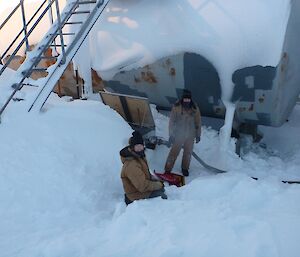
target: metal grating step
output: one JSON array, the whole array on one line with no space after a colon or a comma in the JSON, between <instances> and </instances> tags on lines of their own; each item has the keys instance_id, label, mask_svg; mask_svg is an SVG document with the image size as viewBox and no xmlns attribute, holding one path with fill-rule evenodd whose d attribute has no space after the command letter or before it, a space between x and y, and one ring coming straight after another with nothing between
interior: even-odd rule
<instances>
[{"instance_id":1,"label":"metal grating step","mask_svg":"<svg viewBox=\"0 0 300 257\"><path fill-rule=\"evenodd\" d=\"M75 33L63 33L60 35L64 36L68 36L75 35ZM55 35L59 36L60 34L61 33L57 33L55 34L49 34L50 36Z\"/></svg>"},{"instance_id":2,"label":"metal grating step","mask_svg":"<svg viewBox=\"0 0 300 257\"><path fill-rule=\"evenodd\" d=\"M52 44L52 45L49 46L52 47L63 47L61 46L66 47L68 46L66 45L56 44Z\"/></svg>"},{"instance_id":3,"label":"metal grating step","mask_svg":"<svg viewBox=\"0 0 300 257\"><path fill-rule=\"evenodd\" d=\"M57 56L48 56L50 57L44 56L39 57L42 59L57 59Z\"/></svg>"},{"instance_id":4,"label":"metal grating step","mask_svg":"<svg viewBox=\"0 0 300 257\"><path fill-rule=\"evenodd\" d=\"M78 2L78 5L90 4L94 4L98 1L82 1Z\"/></svg>"},{"instance_id":5,"label":"metal grating step","mask_svg":"<svg viewBox=\"0 0 300 257\"><path fill-rule=\"evenodd\" d=\"M74 22L66 22L65 25L70 25L79 24L83 24L83 22L81 21L78 21Z\"/></svg>"},{"instance_id":6,"label":"metal grating step","mask_svg":"<svg viewBox=\"0 0 300 257\"><path fill-rule=\"evenodd\" d=\"M90 11L74 11L76 12L72 12L72 14L90 14Z\"/></svg>"}]
</instances>

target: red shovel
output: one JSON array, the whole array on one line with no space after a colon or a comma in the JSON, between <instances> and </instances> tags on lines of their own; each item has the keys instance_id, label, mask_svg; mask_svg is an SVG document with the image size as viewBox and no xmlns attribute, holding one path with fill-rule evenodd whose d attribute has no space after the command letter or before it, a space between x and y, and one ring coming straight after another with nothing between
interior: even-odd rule
<instances>
[{"instance_id":1,"label":"red shovel","mask_svg":"<svg viewBox=\"0 0 300 257\"><path fill-rule=\"evenodd\" d=\"M185 180L184 176L178 174L170 173L158 173L154 171L154 174L160 179L164 181L169 183L169 185L174 185L178 187L184 186L185 184Z\"/></svg>"}]
</instances>

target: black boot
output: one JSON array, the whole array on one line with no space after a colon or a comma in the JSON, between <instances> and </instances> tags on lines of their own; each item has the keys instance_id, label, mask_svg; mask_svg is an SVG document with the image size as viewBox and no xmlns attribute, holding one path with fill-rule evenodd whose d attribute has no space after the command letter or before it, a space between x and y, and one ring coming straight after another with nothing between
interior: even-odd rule
<instances>
[{"instance_id":1,"label":"black boot","mask_svg":"<svg viewBox=\"0 0 300 257\"><path fill-rule=\"evenodd\" d=\"M182 172L183 176L187 177L188 175L189 177L189 171L186 169L182 169Z\"/></svg>"}]
</instances>

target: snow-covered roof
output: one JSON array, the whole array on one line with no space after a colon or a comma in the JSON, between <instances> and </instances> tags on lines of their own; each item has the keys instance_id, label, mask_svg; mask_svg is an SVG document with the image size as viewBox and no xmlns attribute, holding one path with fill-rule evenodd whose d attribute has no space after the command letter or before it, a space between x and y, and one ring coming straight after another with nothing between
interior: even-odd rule
<instances>
[{"instance_id":1,"label":"snow-covered roof","mask_svg":"<svg viewBox=\"0 0 300 257\"><path fill-rule=\"evenodd\" d=\"M91 46L92 67L99 72L104 79L110 78L118 71L120 67L127 66L125 69L137 68L153 62L162 57L172 55L184 51L198 53L207 58L218 69L223 91L223 99L231 97L232 86L231 75L236 69L254 65L267 65L276 66L279 61L290 10L290 0L201 0L150 0L133 1L115 0L110 2L105 11L98 21L90 34ZM40 38L36 33L32 38L32 43L36 43ZM5 40L1 40L0 51L6 46Z\"/></svg>"},{"instance_id":2,"label":"snow-covered roof","mask_svg":"<svg viewBox=\"0 0 300 257\"><path fill-rule=\"evenodd\" d=\"M214 64L220 75L223 91L223 98L228 93L229 98L231 94L231 76L236 69L256 65L267 65L276 66L279 61L285 34L290 8L290 0L213 0L209 1L199 0L158 0L126 1L111 1L105 13L98 22L92 32L91 39L93 62L92 66L104 77L109 78L120 67L128 65L127 69L136 68L153 62L162 57L185 51L201 54Z\"/></svg>"}]
</instances>

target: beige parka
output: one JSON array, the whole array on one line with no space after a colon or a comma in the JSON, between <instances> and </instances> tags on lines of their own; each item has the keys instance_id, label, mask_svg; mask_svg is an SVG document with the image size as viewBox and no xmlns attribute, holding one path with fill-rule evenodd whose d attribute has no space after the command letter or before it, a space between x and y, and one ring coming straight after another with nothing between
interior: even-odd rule
<instances>
[{"instance_id":1,"label":"beige parka","mask_svg":"<svg viewBox=\"0 0 300 257\"><path fill-rule=\"evenodd\" d=\"M153 191L159 190L163 188L163 184L159 181L154 181L149 171L148 163L144 157L140 157L131 150L130 147L126 147L120 151L121 160L123 164L121 175L124 191L128 198L132 201L140 199L144 199L148 198Z\"/></svg>"}]
</instances>

